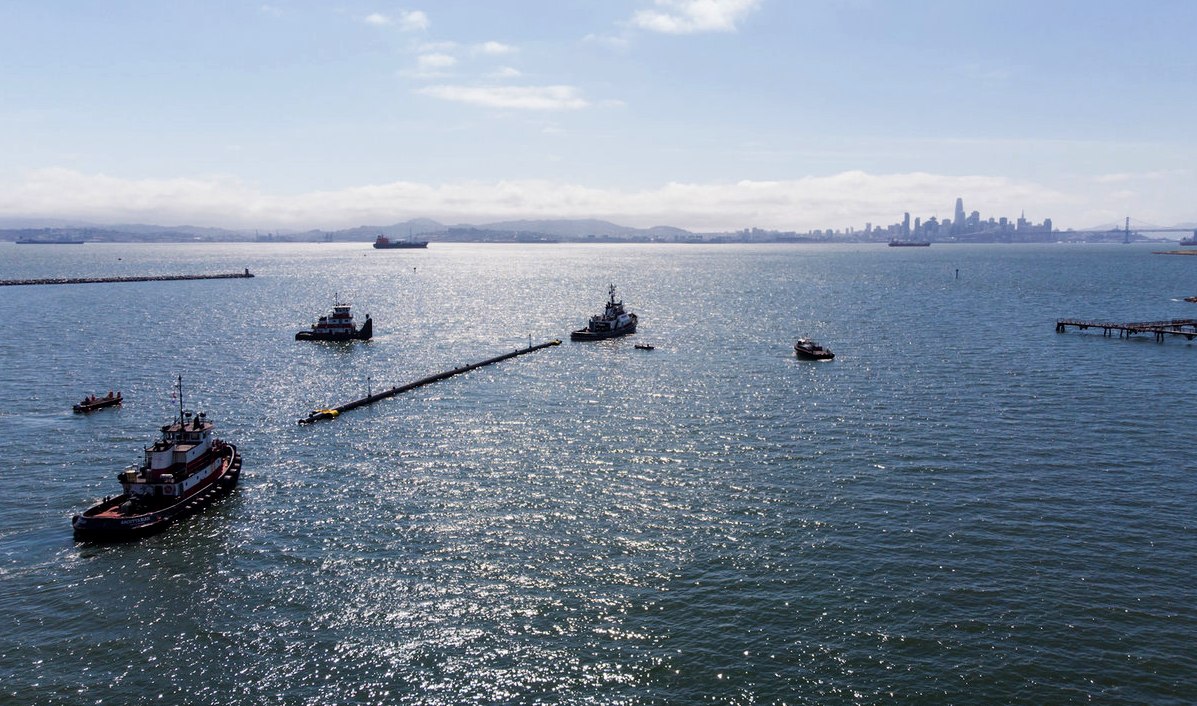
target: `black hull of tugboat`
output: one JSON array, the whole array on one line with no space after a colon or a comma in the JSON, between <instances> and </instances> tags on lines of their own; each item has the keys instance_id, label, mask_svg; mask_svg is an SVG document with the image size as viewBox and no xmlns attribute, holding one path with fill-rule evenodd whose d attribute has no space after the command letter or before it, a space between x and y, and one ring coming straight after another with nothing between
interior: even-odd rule
<instances>
[{"instance_id":1,"label":"black hull of tugboat","mask_svg":"<svg viewBox=\"0 0 1197 706\"><path fill-rule=\"evenodd\" d=\"M148 512L124 516L117 518L95 517L100 513L119 505L130 498L126 493L94 505L83 513L72 518L75 539L102 542L116 542L132 540L162 531L176 521L201 511L218 499L232 492L238 483L242 464L242 459L236 447L228 444L229 455L219 475L205 487L197 492L180 499L177 503Z\"/></svg>"},{"instance_id":2,"label":"black hull of tugboat","mask_svg":"<svg viewBox=\"0 0 1197 706\"><path fill-rule=\"evenodd\" d=\"M572 341L583 341L600 340L619 337L636 333L636 325L632 325L624 328L603 332L594 332L587 329L578 330L571 332L570 337Z\"/></svg>"},{"instance_id":3,"label":"black hull of tugboat","mask_svg":"<svg viewBox=\"0 0 1197 706\"><path fill-rule=\"evenodd\" d=\"M835 356L834 353L825 350L821 352L814 352L795 347L795 351L796 355L799 359L821 361L833 360Z\"/></svg>"},{"instance_id":4,"label":"black hull of tugboat","mask_svg":"<svg viewBox=\"0 0 1197 706\"><path fill-rule=\"evenodd\" d=\"M295 340L300 341L324 341L341 342L359 340L368 340L372 338L372 320L368 317L361 327L357 330L350 334L328 334L318 333L313 330L308 330L300 331L295 334Z\"/></svg>"}]
</instances>

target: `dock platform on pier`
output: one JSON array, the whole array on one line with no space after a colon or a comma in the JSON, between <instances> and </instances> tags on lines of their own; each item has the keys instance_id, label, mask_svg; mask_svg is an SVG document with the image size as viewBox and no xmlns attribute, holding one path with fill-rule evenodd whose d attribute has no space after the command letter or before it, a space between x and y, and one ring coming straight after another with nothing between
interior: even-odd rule
<instances>
[{"instance_id":1,"label":"dock platform on pier","mask_svg":"<svg viewBox=\"0 0 1197 706\"><path fill-rule=\"evenodd\" d=\"M405 385L393 387L335 407L315 410L306 417L298 420L298 424L311 424L317 421L335 418L344 412L374 403L378 401L488 365L553 346L561 345L561 340L555 339L544 343L530 346L508 353L426 377Z\"/></svg>"},{"instance_id":2,"label":"dock platform on pier","mask_svg":"<svg viewBox=\"0 0 1197 706\"><path fill-rule=\"evenodd\" d=\"M1197 336L1197 319L1174 319L1159 321L1131 322L1114 322L1095 320L1069 319L1058 319L1056 323L1056 333L1066 332L1070 326L1082 330L1101 328L1105 337L1112 337L1116 331L1119 338L1126 338L1138 334L1152 334L1156 341L1162 342L1166 336L1182 336L1191 341Z\"/></svg>"}]
</instances>

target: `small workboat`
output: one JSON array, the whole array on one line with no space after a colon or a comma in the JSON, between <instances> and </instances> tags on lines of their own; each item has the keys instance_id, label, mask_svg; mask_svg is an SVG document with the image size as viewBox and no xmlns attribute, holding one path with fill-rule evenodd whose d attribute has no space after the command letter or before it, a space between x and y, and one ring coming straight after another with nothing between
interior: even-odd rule
<instances>
[{"instance_id":1,"label":"small workboat","mask_svg":"<svg viewBox=\"0 0 1197 706\"><path fill-rule=\"evenodd\" d=\"M115 394L110 390L106 396L100 396L90 395L84 398L80 403L73 405L73 411L76 413L88 413L100 409L112 406L120 405L122 401L122 396L118 390Z\"/></svg>"},{"instance_id":2,"label":"small workboat","mask_svg":"<svg viewBox=\"0 0 1197 706\"><path fill-rule=\"evenodd\" d=\"M182 402L181 377L177 388L180 402L178 419L160 428L161 436L153 445L145 449L142 463L128 468L116 476L124 491L120 495L106 498L71 519L75 535L79 539L103 541L122 541L160 531L176 521L201 510L234 489L239 479L242 461L236 447L213 436L214 425L205 414L185 411Z\"/></svg>"},{"instance_id":3,"label":"small workboat","mask_svg":"<svg viewBox=\"0 0 1197 706\"><path fill-rule=\"evenodd\" d=\"M835 357L833 352L809 339L798 339L794 346L795 354L800 358L815 360L831 360Z\"/></svg>"},{"instance_id":4,"label":"small workboat","mask_svg":"<svg viewBox=\"0 0 1197 706\"><path fill-rule=\"evenodd\" d=\"M637 344L633 347L636 349L649 351L654 350L654 346L650 344Z\"/></svg>"},{"instance_id":5,"label":"small workboat","mask_svg":"<svg viewBox=\"0 0 1197 706\"><path fill-rule=\"evenodd\" d=\"M346 303L334 303L333 311L329 315L320 317L317 323L311 325L311 329L298 331L295 335L295 340L338 341L367 340L372 337L372 320L368 314L360 328L355 326L350 304Z\"/></svg>"},{"instance_id":6,"label":"small workboat","mask_svg":"<svg viewBox=\"0 0 1197 706\"><path fill-rule=\"evenodd\" d=\"M603 314L597 314L591 317L585 328L571 332L571 340L577 341L600 340L635 333L638 321L637 314L625 312L622 300L616 301L615 296L615 287L612 283L609 287L609 298Z\"/></svg>"}]
</instances>

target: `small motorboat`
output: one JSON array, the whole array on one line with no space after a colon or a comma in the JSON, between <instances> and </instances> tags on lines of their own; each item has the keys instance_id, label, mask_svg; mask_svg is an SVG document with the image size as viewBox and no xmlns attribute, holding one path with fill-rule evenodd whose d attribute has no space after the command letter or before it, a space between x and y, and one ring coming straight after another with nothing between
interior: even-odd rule
<instances>
[{"instance_id":1,"label":"small motorboat","mask_svg":"<svg viewBox=\"0 0 1197 706\"><path fill-rule=\"evenodd\" d=\"M121 405L122 397L119 391L114 393L110 390L106 396L100 396L90 395L84 398L80 403L73 405L73 411L76 413L87 413L111 406Z\"/></svg>"},{"instance_id":2,"label":"small motorboat","mask_svg":"<svg viewBox=\"0 0 1197 706\"><path fill-rule=\"evenodd\" d=\"M794 346L796 356L800 358L814 360L831 360L835 357L833 352L817 343L809 339L798 339Z\"/></svg>"},{"instance_id":3,"label":"small motorboat","mask_svg":"<svg viewBox=\"0 0 1197 706\"><path fill-rule=\"evenodd\" d=\"M649 351L654 350L654 346L650 344L637 344L633 347L636 349Z\"/></svg>"}]
</instances>

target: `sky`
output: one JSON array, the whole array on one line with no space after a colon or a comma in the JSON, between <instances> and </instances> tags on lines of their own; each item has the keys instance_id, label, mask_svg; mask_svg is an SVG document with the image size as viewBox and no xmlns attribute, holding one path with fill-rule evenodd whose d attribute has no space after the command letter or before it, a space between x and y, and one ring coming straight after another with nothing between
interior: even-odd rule
<instances>
[{"instance_id":1,"label":"sky","mask_svg":"<svg viewBox=\"0 0 1197 706\"><path fill-rule=\"evenodd\" d=\"M421 217L452 224L533 218L596 218L636 227L670 225L708 233L754 227L796 231L889 224L911 216L952 218L956 196L983 215L1053 219L1056 228L1085 228L1133 220L1163 226L1197 221L1197 3L1190 0L802 0L304 0L40 1L0 0L0 223L64 220L278 230L384 225Z\"/></svg>"}]
</instances>

